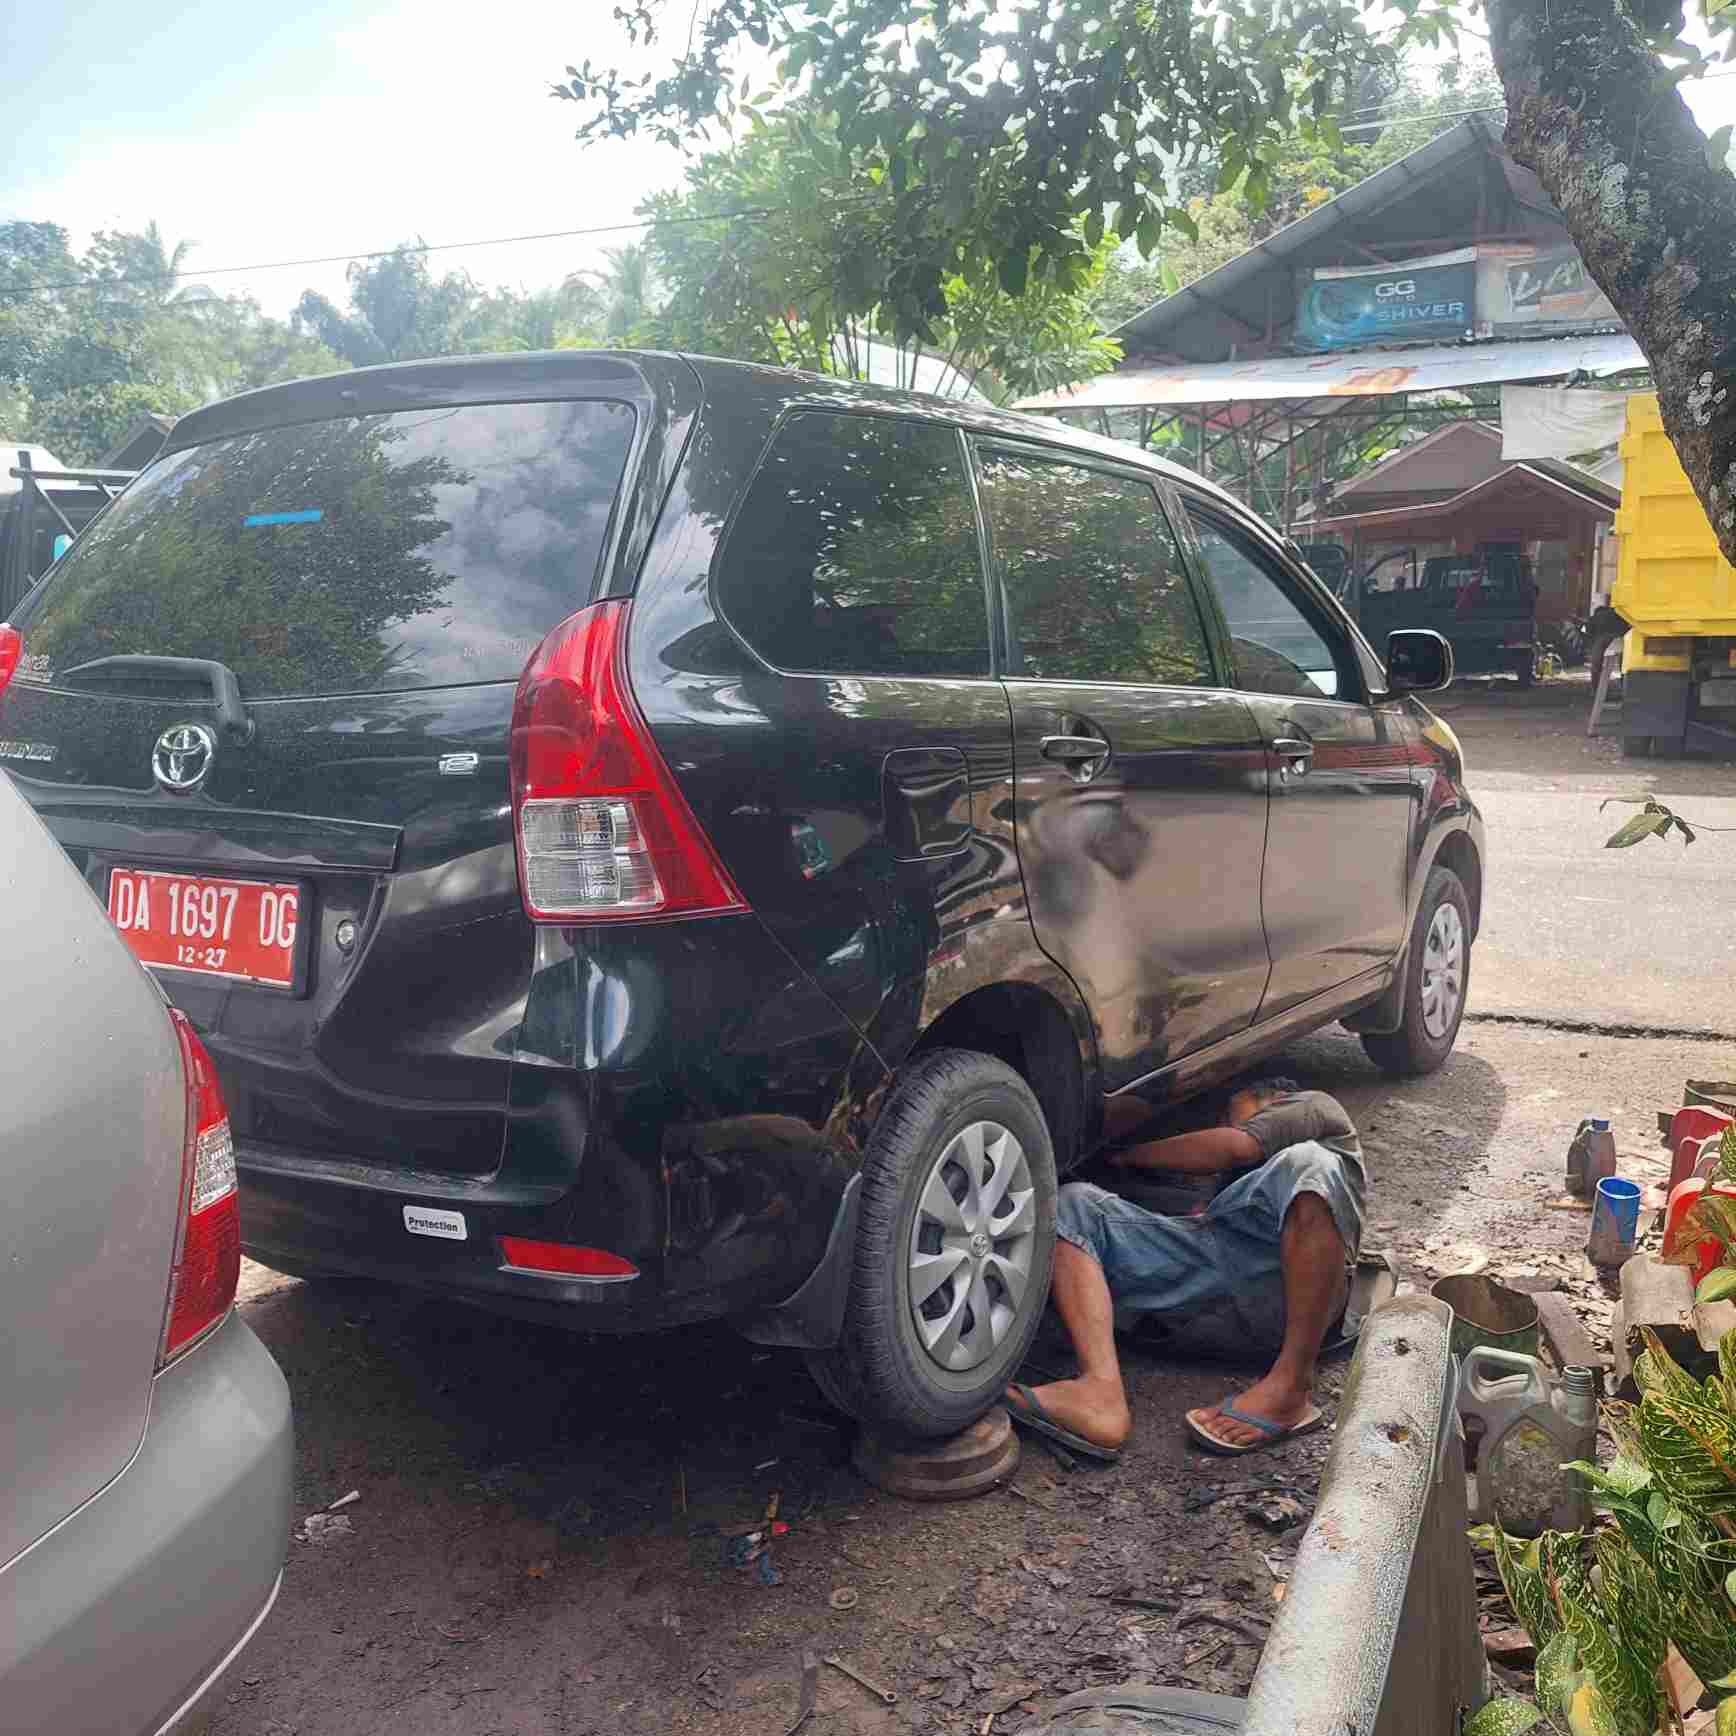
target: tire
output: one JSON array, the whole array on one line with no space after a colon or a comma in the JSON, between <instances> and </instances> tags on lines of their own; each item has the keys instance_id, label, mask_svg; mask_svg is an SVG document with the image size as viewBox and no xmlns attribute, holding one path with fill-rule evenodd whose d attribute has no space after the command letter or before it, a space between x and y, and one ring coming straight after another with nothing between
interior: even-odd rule
<instances>
[{"instance_id":1,"label":"tire","mask_svg":"<svg viewBox=\"0 0 1736 1736\"><path fill-rule=\"evenodd\" d=\"M1054 1248L1056 1175L1051 1138L1038 1102L1020 1075L998 1059L973 1051L941 1048L921 1055L904 1071L879 1119L863 1166L860 1220L842 1337L837 1348L808 1352L809 1367L829 1401L891 1439L926 1439L956 1434L994 1407L1030 1346L1046 1302ZM1024 1202L980 1219L972 1196L982 1182L1002 1179L1003 1197L1026 1195ZM949 1260L955 1264L918 1308L911 1301L916 1262ZM953 1212L933 1212L934 1188L944 1188Z\"/></svg>"},{"instance_id":2,"label":"tire","mask_svg":"<svg viewBox=\"0 0 1736 1736\"><path fill-rule=\"evenodd\" d=\"M1631 759L1653 757L1653 738L1648 735L1624 735L1621 739L1621 749L1622 757Z\"/></svg>"},{"instance_id":3,"label":"tire","mask_svg":"<svg viewBox=\"0 0 1736 1736\"><path fill-rule=\"evenodd\" d=\"M1469 987L1472 930L1468 902L1462 881L1451 870L1436 865L1429 873L1407 948L1403 1022L1393 1034L1367 1033L1361 1038L1366 1053L1382 1071L1399 1076L1418 1076L1435 1072L1451 1054L1464 1013ZM1425 985L1434 989L1429 1003L1425 1005ZM1443 997L1451 999L1443 1014Z\"/></svg>"},{"instance_id":4,"label":"tire","mask_svg":"<svg viewBox=\"0 0 1736 1736\"><path fill-rule=\"evenodd\" d=\"M1528 690L1534 685L1536 666L1535 652L1527 655L1516 663L1513 671L1518 687L1523 690Z\"/></svg>"}]
</instances>

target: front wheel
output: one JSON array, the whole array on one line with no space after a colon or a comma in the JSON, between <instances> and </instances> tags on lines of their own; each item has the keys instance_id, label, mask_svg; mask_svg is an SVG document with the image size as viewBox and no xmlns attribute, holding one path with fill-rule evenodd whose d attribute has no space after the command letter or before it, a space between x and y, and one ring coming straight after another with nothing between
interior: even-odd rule
<instances>
[{"instance_id":1,"label":"front wheel","mask_svg":"<svg viewBox=\"0 0 1736 1736\"><path fill-rule=\"evenodd\" d=\"M1413 927L1406 960L1402 1023L1395 1033L1367 1033L1361 1038L1367 1055L1384 1071L1403 1077L1434 1073L1452 1052L1464 1012L1469 981L1471 924L1467 895L1457 874L1438 865L1430 871Z\"/></svg>"},{"instance_id":2,"label":"front wheel","mask_svg":"<svg viewBox=\"0 0 1736 1736\"><path fill-rule=\"evenodd\" d=\"M809 1353L809 1365L827 1398L874 1429L900 1438L935 1438L964 1430L997 1403L1029 1348L1047 1297L1055 1234L1056 1175L1052 1143L1041 1109L1026 1082L1002 1061L970 1050L940 1049L918 1057L903 1073L875 1129L863 1170L861 1213L843 1334L837 1348Z\"/></svg>"}]
</instances>

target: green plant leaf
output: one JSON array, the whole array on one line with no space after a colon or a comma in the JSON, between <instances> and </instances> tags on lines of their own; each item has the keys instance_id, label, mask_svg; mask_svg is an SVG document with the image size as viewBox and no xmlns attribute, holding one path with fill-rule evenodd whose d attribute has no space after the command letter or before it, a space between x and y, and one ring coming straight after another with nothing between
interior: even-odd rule
<instances>
[{"instance_id":1,"label":"green plant leaf","mask_svg":"<svg viewBox=\"0 0 1736 1736\"><path fill-rule=\"evenodd\" d=\"M1696 1289L1696 1303L1710 1303L1725 1300L1736 1295L1736 1266L1727 1265L1716 1268L1702 1279Z\"/></svg>"},{"instance_id":2,"label":"green plant leaf","mask_svg":"<svg viewBox=\"0 0 1736 1736\"><path fill-rule=\"evenodd\" d=\"M1725 1592L1732 1604L1736 1604L1736 1570L1732 1570L1725 1580Z\"/></svg>"},{"instance_id":3,"label":"green plant leaf","mask_svg":"<svg viewBox=\"0 0 1736 1736\"><path fill-rule=\"evenodd\" d=\"M1723 1131L1720 1137L1718 1168L1719 1179L1736 1184L1736 1122L1732 1122Z\"/></svg>"},{"instance_id":4,"label":"green plant leaf","mask_svg":"<svg viewBox=\"0 0 1736 1736\"><path fill-rule=\"evenodd\" d=\"M1715 1712L1714 1736L1736 1736L1736 1696L1721 1701Z\"/></svg>"},{"instance_id":5,"label":"green plant leaf","mask_svg":"<svg viewBox=\"0 0 1736 1736\"><path fill-rule=\"evenodd\" d=\"M1508 1697L1488 1701L1462 1725L1462 1736L1522 1736L1542 1720L1543 1714L1534 1703Z\"/></svg>"},{"instance_id":6,"label":"green plant leaf","mask_svg":"<svg viewBox=\"0 0 1736 1736\"><path fill-rule=\"evenodd\" d=\"M1617 849L1630 847L1646 838L1667 831L1674 817L1666 812L1646 812L1631 818L1606 841L1605 848Z\"/></svg>"},{"instance_id":7,"label":"green plant leaf","mask_svg":"<svg viewBox=\"0 0 1736 1736\"><path fill-rule=\"evenodd\" d=\"M1731 124L1725 124L1707 136L1704 148L1705 158L1708 165L1714 171L1725 167L1729 155L1733 128Z\"/></svg>"}]
</instances>

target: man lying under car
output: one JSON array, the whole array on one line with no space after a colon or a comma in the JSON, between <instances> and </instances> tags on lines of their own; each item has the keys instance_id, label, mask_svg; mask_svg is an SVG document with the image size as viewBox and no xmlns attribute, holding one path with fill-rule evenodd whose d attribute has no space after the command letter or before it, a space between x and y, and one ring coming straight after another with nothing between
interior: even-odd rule
<instances>
[{"instance_id":1,"label":"man lying under car","mask_svg":"<svg viewBox=\"0 0 1736 1736\"><path fill-rule=\"evenodd\" d=\"M1118 1321L1196 1326L1203 1315L1224 1315L1242 1340L1276 1352L1268 1373L1240 1397L1186 1413L1186 1426L1200 1446L1222 1455L1240 1455L1312 1431L1324 1420L1312 1397L1317 1361L1328 1334L1343 1317L1363 1227L1366 1181L1358 1135L1344 1107L1324 1092L1302 1090L1290 1079L1270 1077L1237 1088L1229 1097L1224 1124L1126 1146L1106 1159L1113 1167L1198 1176L1233 1175L1197 1216L1158 1214L1090 1183L1069 1183L1060 1190L1052 1302L1071 1338L1081 1371L1076 1377L1035 1387L1014 1384L1007 1400L1013 1421L1096 1458L1116 1458L1133 1425L1113 1337ZM1109 1133L1123 1135L1152 1113L1144 1104L1112 1100Z\"/></svg>"}]
</instances>

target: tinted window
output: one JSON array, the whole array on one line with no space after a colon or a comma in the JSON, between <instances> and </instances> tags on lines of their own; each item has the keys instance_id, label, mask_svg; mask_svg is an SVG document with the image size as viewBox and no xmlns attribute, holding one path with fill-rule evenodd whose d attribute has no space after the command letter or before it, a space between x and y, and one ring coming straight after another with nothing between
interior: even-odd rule
<instances>
[{"instance_id":1,"label":"tinted window","mask_svg":"<svg viewBox=\"0 0 1736 1736\"><path fill-rule=\"evenodd\" d=\"M995 563L1009 611L1008 674L1049 679L1202 686L1214 680L1202 622L1179 557L1175 538L1154 489L1145 482L1001 447L979 451L981 481Z\"/></svg>"},{"instance_id":2,"label":"tinted window","mask_svg":"<svg viewBox=\"0 0 1736 1736\"><path fill-rule=\"evenodd\" d=\"M1231 633L1239 687L1251 692L1313 698L1337 696L1341 688L1337 662L1329 644L1292 597L1275 561L1248 536L1189 508L1207 577L1216 594Z\"/></svg>"},{"instance_id":3,"label":"tinted window","mask_svg":"<svg viewBox=\"0 0 1736 1736\"><path fill-rule=\"evenodd\" d=\"M717 599L733 627L774 667L797 672L983 677L990 672L986 606L972 502L956 434L950 429L912 421L804 412L785 423L749 489L718 568Z\"/></svg>"},{"instance_id":4,"label":"tinted window","mask_svg":"<svg viewBox=\"0 0 1736 1736\"><path fill-rule=\"evenodd\" d=\"M633 433L633 411L613 402L570 402L456 407L327 421L229 437L159 459L76 543L22 618L37 679L60 680L82 663L123 652L217 659L235 670L244 697L396 689L514 679L549 628L588 601Z\"/></svg>"}]
</instances>

